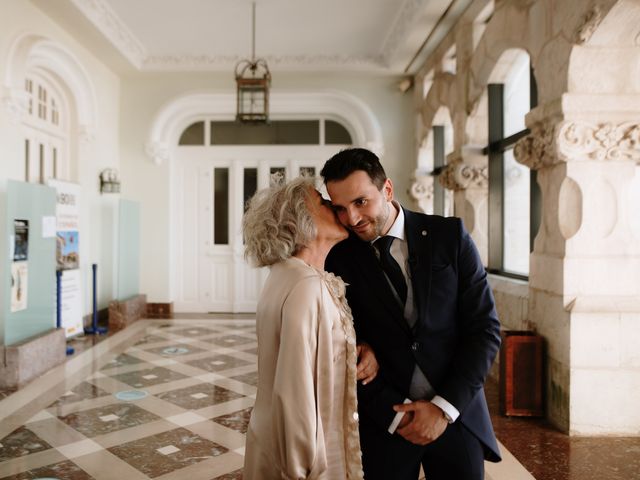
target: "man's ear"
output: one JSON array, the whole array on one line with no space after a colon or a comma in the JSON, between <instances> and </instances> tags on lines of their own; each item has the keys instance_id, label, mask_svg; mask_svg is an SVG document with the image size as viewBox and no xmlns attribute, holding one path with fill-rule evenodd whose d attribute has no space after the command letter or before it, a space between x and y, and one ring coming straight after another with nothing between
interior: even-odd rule
<instances>
[{"instance_id":1,"label":"man's ear","mask_svg":"<svg viewBox=\"0 0 640 480\"><path fill-rule=\"evenodd\" d=\"M385 200L389 202L393 199L393 185L392 181L388 178L384 182L382 190L384 195Z\"/></svg>"}]
</instances>

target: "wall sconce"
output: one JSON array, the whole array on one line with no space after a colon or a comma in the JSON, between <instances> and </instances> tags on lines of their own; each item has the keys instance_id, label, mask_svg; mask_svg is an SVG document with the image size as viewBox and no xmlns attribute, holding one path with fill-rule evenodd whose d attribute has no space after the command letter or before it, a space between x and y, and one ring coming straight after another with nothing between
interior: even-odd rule
<instances>
[{"instance_id":1,"label":"wall sconce","mask_svg":"<svg viewBox=\"0 0 640 480\"><path fill-rule=\"evenodd\" d=\"M100 193L120 193L120 181L118 177L118 171L112 168L108 168L103 170L100 174Z\"/></svg>"}]
</instances>

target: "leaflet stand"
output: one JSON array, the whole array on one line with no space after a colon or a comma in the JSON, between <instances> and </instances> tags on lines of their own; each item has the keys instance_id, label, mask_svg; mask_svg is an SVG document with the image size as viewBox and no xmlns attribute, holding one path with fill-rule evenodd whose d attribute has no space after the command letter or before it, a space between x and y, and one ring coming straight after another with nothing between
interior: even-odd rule
<instances>
[{"instance_id":1,"label":"leaflet stand","mask_svg":"<svg viewBox=\"0 0 640 480\"><path fill-rule=\"evenodd\" d=\"M84 329L85 333L91 335L98 334L96 335L107 334L108 328L104 327L99 327L98 324L97 301L97 264L93 263L92 266L93 290L93 308L92 327Z\"/></svg>"},{"instance_id":2,"label":"leaflet stand","mask_svg":"<svg viewBox=\"0 0 640 480\"><path fill-rule=\"evenodd\" d=\"M56 300L56 328L61 328L61 286L62 270L56 270L56 293L57 291ZM75 351L74 348L67 344L66 351L67 356L73 355Z\"/></svg>"}]
</instances>

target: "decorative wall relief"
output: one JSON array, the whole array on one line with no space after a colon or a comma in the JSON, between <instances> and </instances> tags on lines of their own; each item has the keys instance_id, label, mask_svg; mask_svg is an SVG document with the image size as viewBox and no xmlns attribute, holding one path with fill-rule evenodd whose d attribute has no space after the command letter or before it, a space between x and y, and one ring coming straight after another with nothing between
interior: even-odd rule
<instances>
[{"instance_id":1,"label":"decorative wall relief","mask_svg":"<svg viewBox=\"0 0 640 480\"><path fill-rule=\"evenodd\" d=\"M557 140L560 153L568 159L573 159L577 157L586 157L593 160L624 161L622 160L640 161L640 124L633 122L627 122L619 124L608 123L596 124L586 122L577 121L573 122L565 122L559 129Z\"/></svg>"},{"instance_id":2,"label":"decorative wall relief","mask_svg":"<svg viewBox=\"0 0 640 480\"><path fill-rule=\"evenodd\" d=\"M517 142L514 152L517 161L533 169L538 169L551 166L562 161L585 160L612 161L629 161L640 162L640 124L633 122L596 124L582 121L566 121L552 125L540 123L533 126L531 134Z\"/></svg>"}]
</instances>

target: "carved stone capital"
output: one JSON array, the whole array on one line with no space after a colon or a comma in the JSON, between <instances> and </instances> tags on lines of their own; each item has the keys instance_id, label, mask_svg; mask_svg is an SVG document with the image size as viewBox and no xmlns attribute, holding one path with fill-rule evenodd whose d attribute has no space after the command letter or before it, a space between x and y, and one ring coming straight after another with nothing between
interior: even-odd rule
<instances>
[{"instance_id":1,"label":"carved stone capital","mask_svg":"<svg viewBox=\"0 0 640 480\"><path fill-rule=\"evenodd\" d=\"M640 162L640 123L632 122L614 123L610 122L597 124L583 121L565 121L554 124L539 123L533 126L531 134L519 141L515 146L514 153L517 161L533 169L538 169L556 164L561 162L587 160L608 161L629 161Z\"/></svg>"},{"instance_id":2,"label":"carved stone capital","mask_svg":"<svg viewBox=\"0 0 640 480\"><path fill-rule=\"evenodd\" d=\"M22 89L5 88L2 97L2 103L6 111L11 122L15 124L19 124L27 114L28 110L28 93Z\"/></svg>"},{"instance_id":3,"label":"carved stone capital","mask_svg":"<svg viewBox=\"0 0 640 480\"><path fill-rule=\"evenodd\" d=\"M412 199L418 202L427 201L432 201L434 194L434 186L433 177L424 175L426 176L416 176L410 187L408 192Z\"/></svg>"},{"instance_id":4,"label":"carved stone capital","mask_svg":"<svg viewBox=\"0 0 640 480\"><path fill-rule=\"evenodd\" d=\"M559 154L565 159L587 159L603 161L640 161L640 122L626 122L618 124L609 122L600 124L578 121L566 122L559 126L557 138Z\"/></svg>"},{"instance_id":5,"label":"carved stone capital","mask_svg":"<svg viewBox=\"0 0 640 480\"><path fill-rule=\"evenodd\" d=\"M449 164L439 177L439 180L442 186L450 190L457 191L473 188L478 189L483 189L488 188L488 167L473 165L463 162L456 162Z\"/></svg>"},{"instance_id":6,"label":"carved stone capital","mask_svg":"<svg viewBox=\"0 0 640 480\"><path fill-rule=\"evenodd\" d=\"M165 162L169 161L170 153L169 148L167 144L162 142L155 141L148 143L145 147L145 152L149 158L151 158L155 164L159 165Z\"/></svg>"},{"instance_id":7,"label":"carved stone capital","mask_svg":"<svg viewBox=\"0 0 640 480\"><path fill-rule=\"evenodd\" d=\"M603 13L600 5L595 5L583 18L581 24L577 30L575 35L574 42L579 45L586 43L597 29L603 18Z\"/></svg>"}]
</instances>

